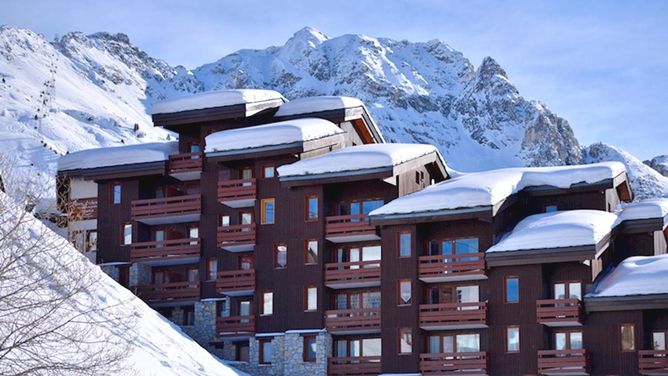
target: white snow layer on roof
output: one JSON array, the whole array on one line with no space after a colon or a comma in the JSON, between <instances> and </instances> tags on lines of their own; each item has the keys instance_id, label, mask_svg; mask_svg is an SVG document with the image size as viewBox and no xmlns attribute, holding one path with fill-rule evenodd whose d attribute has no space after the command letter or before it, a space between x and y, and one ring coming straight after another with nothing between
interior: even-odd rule
<instances>
[{"instance_id":1,"label":"white snow layer on roof","mask_svg":"<svg viewBox=\"0 0 668 376\"><path fill-rule=\"evenodd\" d=\"M568 188L577 183L594 183L607 179L613 178L626 171L624 165L618 162L602 162L597 164L547 167L506 168L474 173L463 173L459 176L444 181L417 192L396 199L378 209L371 212L370 216L379 215L404 214L435 211L488 206L494 205L525 188L539 186L549 186L559 188Z\"/></svg>"},{"instance_id":2,"label":"white snow layer on roof","mask_svg":"<svg viewBox=\"0 0 668 376\"><path fill-rule=\"evenodd\" d=\"M314 96L295 99L281 105L275 115L276 117L287 116L332 110L359 107L363 106L363 103L357 98L341 96Z\"/></svg>"},{"instance_id":3,"label":"white snow layer on roof","mask_svg":"<svg viewBox=\"0 0 668 376\"><path fill-rule=\"evenodd\" d=\"M314 118L303 118L255 126L221 131L213 133L205 138L206 147L205 150L208 153L222 151L227 151L294 143L313 140L345 132L333 123L324 119Z\"/></svg>"},{"instance_id":4,"label":"white snow layer on roof","mask_svg":"<svg viewBox=\"0 0 668 376\"><path fill-rule=\"evenodd\" d=\"M613 270L602 278L596 285L592 293L587 294L587 297L597 298L598 297L621 296L637 295L660 294L668 294L668 255L664 254L656 256L638 256L628 258L622 262Z\"/></svg>"},{"instance_id":5,"label":"white snow layer on roof","mask_svg":"<svg viewBox=\"0 0 668 376\"><path fill-rule=\"evenodd\" d=\"M285 100L283 96L278 92L272 90L254 89L236 89L234 90L225 90L206 92L184 96L177 98L156 103L152 107L152 114L160 114L219 107L267 101L280 99Z\"/></svg>"},{"instance_id":6,"label":"white snow layer on roof","mask_svg":"<svg viewBox=\"0 0 668 376\"><path fill-rule=\"evenodd\" d=\"M435 146L421 144L371 144L355 146L339 149L319 156L298 161L292 164L282 166L278 168L278 172L281 177L310 175L362 170L374 168L391 167L434 152L438 153Z\"/></svg>"},{"instance_id":7,"label":"white snow layer on roof","mask_svg":"<svg viewBox=\"0 0 668 376\"><path fill-rule=\"evenodd\" d=\"M519 222L514 229L496 244L488 249L486 253L535 249L556 248L595 245L605 237L612 229L617 218L615 214L603 211L593 210L568 210L532 215Z\"/></svg>"},{"instance_id":8,"label":"white snow layer on roof","mask_svg":"<svg viewBox=\"0 0 668 376\"><path fill-rule=\"evenodd\" d=\"M630 203L624 207L617 220L618 224L628 220L636 220L658 218L663 218L664 222L664 225L668 224L668 198L658 198L654 199L648 199Z\"/></svg>"},{"instance_id":9,"label":"white snow layer on roof","mask_svg":"<svg viewBox=\"0 0 668 376\"><path fill-rule=\"evenodd\" d=\"M178 153L178 141L167 142L149 143L131 145L114 147L89 149L71 153L61 157L58 160L58 170L61 171L77 169L85 169L112 166L130 164L164 161L168 159L169 155Z\"/></svg>"}]
</instances>

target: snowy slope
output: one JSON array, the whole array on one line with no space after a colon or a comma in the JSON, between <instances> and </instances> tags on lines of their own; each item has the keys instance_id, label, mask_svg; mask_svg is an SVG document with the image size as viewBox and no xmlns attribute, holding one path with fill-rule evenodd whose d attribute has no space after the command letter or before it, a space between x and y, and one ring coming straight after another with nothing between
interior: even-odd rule
<instances>
[{"instance_id":1,"label":"snowy slope","mask_svg":"<svg viewBox=\"0 0 668 376\"><path fill-rule=\"evenodd\" d=\"M655 157L653 159L642 162L651 167L660 173L665 176L668 176L668 155L663 155Z\"/></svg>"},{"instance_id":2,"label":"snowy slope","mask_svg":"<svg viewBox=\"0 0 668 376\"><path fill-rule=\"evenodd\" d=\"M618 161L624 163L628 174L632 189L636 199L641 199L655 197L668 197L668 177L663 176L655 170L645 164L637 158L622 149L603 143L598 143L589 146L584 149L584 159L585 163L594 163L604 161Z\"/></svg>"},{"instance_id":3,"label":"snowy slope","mask_svg":"<svg viewBox=\"0 0 668 376\"><path fill-rule=\"evenodd\" d=\"M97 322L94 330L89 333L96 337L91 339L91 343L79 344L86 354L89 346L95 346L95 338L119 338L131 332L133 336L128 354L123 354L123 375L236 375L240 373L224 364L193 341L176 326L154 311L129 291L118 284L85 258L64 239L44 227L42 223L28 214L14 232L8 232L22 215L21 211L4 193L0 192L0 237L3 241L1 255L10 260L10 254L17 255L29 249L29 257L20 259L16 273L2 276L10 278L0 282L0 295L4 295L16 285L31 285L31 294L43 299L68 293L79 282L73 280L73 276L84 275L95 283L87 288L87 293L78 294L57 313L93 310L86 317ZM23 320L29 320L36 311L32 310L9 322L0 320L0 338L6 338L13 323L19 325ZM67 353L74 357L78 356L80 348L62 349L53 349L59 354ZM55 262L60 272L45 279L44 274ZM132 326L127 332L121 332L118 319ZM2 367L7 364L7 358L0 360L0 374L6 374ZM7 300L0 300L0 309L6 313ZM37 244L34 248L26 248L30 244ZM20 359L24 355L12 354ZM86 326L81 326L80 330L86 330ZM15 240L7 243L7 238ZM55 320L54 316L46 317Z\"/></svg>"}]
</instances>

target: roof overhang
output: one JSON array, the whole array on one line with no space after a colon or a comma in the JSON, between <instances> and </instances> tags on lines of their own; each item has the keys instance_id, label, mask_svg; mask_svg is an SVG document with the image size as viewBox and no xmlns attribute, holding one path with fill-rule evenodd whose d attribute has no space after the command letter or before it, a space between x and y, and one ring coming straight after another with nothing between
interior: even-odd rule
<instances>
[{"instance_id":1,"label":"roof overhang","mask_svg":"<svg viewBox=\"0 0 668 376\"><path fill-rule=\"evenodd\" d=\"M668 309L668 294L651 294L647 295L636 295L622 296L600 297L584 297L584 303L586 312L617 311L639 310L662 309Z\"/></svg>"},{"instance_id":2,"label":"roof overhang","mask_svg":"<svg viewBox=\"0 0 668 376\"><path fill-rule=\"evenodd\" d=\"M619 233L624 234L645 233L659 231L663 231L666 227L666 217L660 218L650 218L646 219L626 220L622 221L616 228Z\"/></svg>"},{"instance_id":3,"label":"roof overhang","mask_svg":"<svg viewBox=\"0 0 668 376\"><path fill-rule=\"evenodd\" d=\"M434 211L421 212L417 213L405 213L369 216L371 225L385 225L408 224L431 222L450 221L472 219L482 220L490 222L493 218L492 211L492 206L481 206L481 207L453 209Z\"/></svg>"},{"instance_id":4,"label":"roof overhang","mask_svg":"<svg viewBox=\"0 0 668 376\"><path fill-rule=\"evenodd\" d=\"M102 180L133 177L151 175L166 175L166 169L167 161L157 161L151 162L100 167L85 169L79 169L58 171L58 175L67 178L74 178L78 177L87 180Z\"/></svg>"}]
</instances>

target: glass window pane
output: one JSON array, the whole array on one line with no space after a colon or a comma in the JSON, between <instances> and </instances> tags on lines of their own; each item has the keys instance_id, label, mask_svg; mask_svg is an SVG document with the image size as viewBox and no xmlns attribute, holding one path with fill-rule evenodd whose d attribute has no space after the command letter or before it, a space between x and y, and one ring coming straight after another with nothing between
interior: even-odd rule
<instances>
[{"instance_id":1,"label":"glass window pane","mask_svg":"<svg viewBox=\"0 0 668 376\"><path fill-rule=\"evenodd\" d=\"M362 339L362 356L381 356L381 338L373 338L371 339Z\"/></svg>"},{"instance_id":2,"label":"glass window pane","mask_svg":"<svg viewBox=\"0 0 668 376\"><path fill-rule=\"evenodd\" d=\"M349 355L351 357L356 357L361 356L361 340L351 340L350 342Z\"/></svg>"},{"instance_id":3,"label":"glass window pane","mask_svg":"<svg viewBox=\"0 0 668 376\"><path fill-rule=\"evenodd\" d=\"M457 298L457 302L464 303L475 302L479 302L479 290L478 286L459 286L456 288ZM477 307L464 307L471 309L477 309Z\"/></svg>"},{"instance_id":4,"label":"glass window pane","mask_svg":"<svg viewBox=\"0 0 668 376\"><path fill-rule=\"evenodd\" d=\"M412 333L410 329L402 329L400 335L400 353L411 353L412 351Z\"/></svg>"},{"instance_id":5,"label":"glass window pane","mask_svg":"<svg viewBox=\"0 0 668 376\"><path fill-rule=\"evenodd\" d=\"M519 278L506 278L506 302L511 303L515 303L519 302Z\"/></svg>"},{"instance_id":6,"label":"glass window pane","mask_svg":"<svg viewBox=\"0 0 668 376\"><path fill-rule=\"evenodd\" d=\"M411 290L411 281L400 281L400 304L410 304L411 300L412 291Z\"/></svg>"},{"instance_id":7,"label":"glass window pane","mask_svg":"<svg viewBox=\"0 0 668 376\"><path fill-rule=\"evenodd\" d=\"M555 350L565 350L566 348L566 333L556 333L555 336Z\"/></svg>"},{"instance_id":8,"label":"glass window pane","mask_svg":"<svg viewBox=\"0 0 668 376\"><path fill-rule=\"evenodd\" d=\"M432 353L439 353L440 351L440 337L438 336L430 336L429 339L429 352Z\"/></svg>"},{"instance_id":9,"label":"glass window pane","mask_svg":"<svg viewBox=\"0 0 668 376\"><path fill-rule=\"evenodd\" d=\"M570 283L569 286L569 297L572 299L581 299L581 283L577 282L575 283Z\"/></svg>"},{"instance_id":10,"label":"glass window pane","mask_svg":"<svg viewBox=\"0 0 668 376\"><path fill-rule=\"evenodd\" d=\"M436 255L440 255L439 242L433 241L431 241L430 244L430 251L429 255L436 256Z\"/></svg>"},{"instance_id":11,"label":"glass window pane","mask_svg":"<svg viewBox=\"0 0 668 376\"><path fill-rule=\"evenodd\" d=\"M270 363L273 357L272 352L273 348L272 350L271 342L269 341L263 341L262 343L263 349L262 347L263 353L262 363Z\"/></svg>"},{"instance_id":12,"label":"glass window pane","mask_svg":"<svg viewBox=\"0 0 668 376\"><path fill-rule=\"evenodd\" d=\"M480 346L479 334L465 334L456 336L457 352L479 352Z\"/></svg>"},{"instance_id":13,"label":"glass window pane","mask_svg":"<svg viewBox=\"0 0 668 376\"><path fill-rule=\"evenodd\" d=\"M317 263L318 257L318 241L315 240L311 240L307 242L306 257L305 263Z\"/></svg>"},{"instance_id":14,"label":"glass window pane","mask_svg":"<svg viewBox=\"0 0 668 376\"><path fill-rule=\"evenodd\" d=\"M515 327L509 327L511 328L507 328L507 351L510 352L515 352L519 351L520 347L519 332L519 328Z\"/></svg>"},{"instance_id":15,"label":"glass window pane","mask_svg":"<svg viewBox=\"0 0 668 376\"><path fill-rule=\"evenodd\" d=\"M443 242L442 243L441 254L446 255L450 255L454 253L453 244L453 242L451 241L445 241Z\"/></svg>"},{"instance_id":16,"label":"glass window pane","mask_svg":"<svg viewBox=\"0 0 668 376\"><path fill-rule=\"evenodd\" d=\"M316 197L309 197L307 201L307 219L309 220L313 220L318 218L318 198Z\"/></svg>"},{"instance_id":17,"label":"glass window pane","mask_svg":"<svg viewBox=\"0 0 668 376\"><path fill-rule=\"evenodd\" d=\"M666 350L666 343L665 332L654 332L653 335L653 340L652 349L655 350Z\"/></svg>"},{"instance_id":18,"label":"glass window pane","mask_svg":"<svg viewBox=\"0 0 668 376\"><path fill-rule=\"evenodd\" d=\"M345 340L337 340L336 343L336 356L339 357L344 357L348 356L347 349L347 341Z\"/></svg>"},{"instance_id":19,"label":"glass window pane","mask_svg":"<svg viewBox=\"0 0 668 376\"><path fill-rule=\"evenodd\" d=\"M345 294L338 294L336 297L336 309L340 310L349 308L348 307L347 304L347 295Z\"/></svg>"},{"instance_id":20,"label":"glass window pane","mask_svg":"<svg viewBox=\"0 0 668 376\"><path fill-rule=\"evenodd\" d=\"M307 288L307 310L317 310L317 288L315 287L311 287Z\"/></svg>"},{"instance_id":21,"label":"glass window pane","mask_svg":"<svg viewBox=\"0 0 668 376\"><path fill-rule=\"evenodd\" d=\"M384 202L381 200L374 200L372 201L367 201L363 202L363 214L367 214L374 210L383 206Z\"/></svg>"},{"instance_id":22,"label":"glass window pane","mask_svg":"<svg viewBox=\"0 0 668 376\"><path fill-rule=\"evenodd\" d=\"M275 267L283 268L287 266L287 246L283 245L277 245L276 248L276 263Z\"/></svg>"},{"instance_id":23,"label":"glass window pane","mask_svg":"<svg viewBox=\"0 0 668 376\"><path fill-rule=\"evenodd\" d=\"M399 248L400 252L399 253L400 257L410 257L411 255L411 233L400 233L399 238Z\"/></svg>"},{"instance_id":24,"label":"glass window pane","mask_svg":"<svg viewBox=\"0 0 668 376\"><path fill-rule=\"evenodd\" d=\"M456 243L456 253L459 254L478 253L478 238L471 238L469 239L457 239L455 243Z\"/></svg>"},{"instance_id":25,"label":"glass window pane","mask_svg":"<svg viewBox=\"0 0 668 376\"><path fill-rule=\"evenodd\" d=\"M379 308L381 304L381 297L380 292L365 292L362 294L363 302L363 308Z\"/></svg>"},{"instance_id":26,"label":"glass window pane","mask_svg":"<svg viewBox=\"0 0 668 376\"><path fill-rule=\"evenodd\" d=\"M554 298L557 299L565 299L566 297L565 284L561 283L558 283L554 285Z\"/></svg>"},{"instance_id":27,"label":"glass window pane","mask_svg":"<svg viewBox=\"0 0 668 376\"><path fill-rule=\"evenodd\" d=\"M275 215L274 200L272 199L270 200L265 200L264 203L264 223L267 224L273 224L275 219Z\"/></svg>"},{"instance_id":28,"label":"glass window pane","mask_svg":"<svg viewBox=\"0 0 668 376\"><path fill-rule=\"evenodd\" d=\"M570 348L573 349L582 349L583 347L582 334L581 332L571 332L570 335Z\"/></svg>"},{"instance_id":29,"label":"glass window pane","mask_svg":"<svg viewBox=\"0 0 668 376\"><path fill-rule=\"evenodd\" d=\"M558 209L557 205L549 205L545 206L545 212L548 213L552 212L556 212Z\"/></svg>"},{"instance_id":30,"label":"glass window pane","mask_svg":"<svg viewBox=\"0 0 668 376\"><path fill-rule=\"evenodd\" d=\"M368 261L381 260L381 246L368 246L362 248L362 261ZM368 266L375 266L377 267L381 265L379 265L373 264Z\"/></svg>"},{"instance_id":31,"label":"glass window pane","mask_svg":"<svg viewBox=\"0 0 668 376\"><path fill-rule=\"evenodd\" d=\"M443 338L443 352L446 353L451 353L455 352L454 345L454 340L453 336L446 336L444 337Z\"/></svg>"},{"instance_id":32,"label":"glass window pane","mask_svg":"<svg viewBox=\"0 0 668 376\"><path fill-rule=\"evenodd\" d=\"M264 168L264 177L266 178L270 178L274 177L274 171L275 171L273 166L267 166L265 167Z\"/></svg>"},{"instance_id":33,"label":"glass window pane","mask_svg":"<svg viewBox=\"0 0 668 376\"><path fill-rule=\"evenodd\" d=\"M634 351L635 349L634 330L634 326L630 324L625 324L621 326L622 351Z\"/></svg>"},{"instance_id":34,"label":"glass window pane","mask_svg":"<svg viewBox=\"0 0 668 376\"><path fill-rule=\"evenodd\" d=\"M119 204L121 201L121 185L114 185L113 188L113 203L115 204Z\"/></svg>"},{"instance_id":35,"label":"glass window pane","mask_svg":"<svg viewBox=\"0 0 668 376\"><path fill-rule=\"evenodd\" d=\"M124 245L128 245L132 243L132 225L130 224L125 224L124 227Z\"/></svg>"},{"instance_id":36,"label":"glass window pane","mask_svg":"<svg viewBox=\"0 0 668 376\"><path fill-rule=\"evenodd\" d=\"M273 293L269 292L263 294L263 312L261 312L265 315L269 315L273 314Z\"/></svg>"},{"instance_id":37,"label":"glass window pane","mask_svg":"<svg viewBox=\"0 0 668 376\"><path fill-rule=\"evenodd\" d=\"M316 338L312 337L307 337L305 340L305 349L306 351L305 358L315 360L316 358Z\"/></svg>"}]
</instances>

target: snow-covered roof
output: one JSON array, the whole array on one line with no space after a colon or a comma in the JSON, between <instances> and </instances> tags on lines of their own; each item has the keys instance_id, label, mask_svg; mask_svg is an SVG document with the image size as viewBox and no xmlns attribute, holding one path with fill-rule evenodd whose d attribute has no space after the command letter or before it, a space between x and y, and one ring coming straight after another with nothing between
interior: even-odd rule
<instances>
[{"instance_id":1,"label":"snow-covered roof","mask_svg":"<svg viewBox=\"0 0 668 376\"><path fill-rule=\"evenodd\" d=\"M304 118L272 123L249 127L221 131L213 133L206 137L205 141L206 145L205 150L206 153L225 152L255 148L281 145L314 140L338 134L345 132L332 122L323 119L315 118Z\"/></svg>"},{"instance_id":2,"label":"snow-covered roof","mask_svg":"<svg viewBox=\"0 0 668 376\"><path fill-rule=\"evenodd\" d=\"M356 98L341 96L315 96L313 97L305 97L292 100L281 105L275 115L276 117L289 116L300 114L305 114L324 111L358 107L363 107L363 102Z\"/></svg>"},{"instance_id":3,"label":"snow-covered roof","mask_svg":"<svg viewBox=\"0 0 668 376\"><path fill-rule=\"evenodd\" d=\"M613 270L606 275L596 284L593 292L586 295L589 298L621 296L661 294L668 294L668 254L655 256L638 256L628 258L622 262Z\"/></svg>"},{"instance_id":4,"label":"snow-covered roof","mask_svg":"<svg viewBox=\"0 0 668 376\"><path fill-rule=\"evenodd\" d=\"M285 100L283 96L278 92L273 90L253 89L236 89L234 90L225 90L206 92L184 96L177 98L155 103L152 107L152 115L160 114L219 107L253 103L277 100Z\"/></svg>"},{"instance_id":5,"label":"snow-covered roof","mask_svg":"<svg viewBox=\"0 0 668 376\"><path fill-rule=\"evenodd\" d=\"M450 210L465 208L486 207L496 205L512 195L526 188L545 186L567 189L575 184L582 183L590 184L613 178L625 172L624 164L617 162L603 162L589 165L582 165L547 167L508 168L472 173L465 173L422 190L396 199L378 209L371 212L371 216L407 214Z\"/></svg>"},{"instance_id":6,"label":"snow-covered roof","mask_svg":"<svg viewBox=\"0 0 668 376\"><path fill-rule=\"evenodd\" d=\"M438 153L435 146L422 144L367 144L340 149L319 156L298 161L292 164L281 166L277 170L281 178L336 173L348 171L358 171L377 168L392 167L431 153Z\"/></svg>"},{"instance_id":7,"label":"snow-covered roof","mask_svg":"<svg viewBox=\"0 0 668 376\"><path fill-rule=\"evenodd\" d=\"M568 210L532 215L519 222L514 229L496 244L488 249L487 253L536 249L545 249L596 245L608 235L614 226L617 216L609 212L594 210Z\"/></svg>"},{"instance_id":8,"label":"snow-covered roof","mask_svg":"<svg viewBox=\"0 0 668 376\"><path fill-rule=\"evenodd\" d=\"M121 165L165 161L169 158L169 154L178 154L178 141L158 143L149 143L112 147L89 149L71 153L61 157L58 160L58 171L62 171L80 169L87 169Z\"/></svg>"},{"instance_id":9,"label":"snow-covered roof","mask_svg":"<svg viewBox=\"0 0 668 376\"><path fill-rule=\"evenodd\" d=\"M627 204L618 216L617 224L621 223L625 221L659 218L664 220L664 227L668 222L668 198L657 198L653 199L648 199Z\"/></svg>"}]
</instances>

